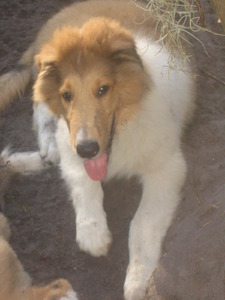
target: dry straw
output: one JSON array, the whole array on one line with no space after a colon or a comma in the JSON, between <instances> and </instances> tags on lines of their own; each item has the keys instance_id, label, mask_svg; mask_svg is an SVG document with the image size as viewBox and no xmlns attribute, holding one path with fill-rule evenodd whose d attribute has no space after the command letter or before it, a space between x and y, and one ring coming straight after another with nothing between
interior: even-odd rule
<instances>
[{"instance_id":1,"label":"dry straw","mask_svg":"<svg viewBox=\"0 0 225 300\"><path fill-rule=\"evenodd\" d=\"M173 59L176 54L181 57L185 60L189 60L190 58L189 54L185 50L187 44L192 46L191 40L195 39L201 44L207 54L207 51L203 43L195 34L201 30L207 31L215 34L217 34L205 28L204 23L204 16L201 5L199 0L153 0L143 1L146 5L139 5L140 1L130 0L143 11L145 20L153 16L156 21L156 29L159 33L159 41L166 46L170 53L170 58L169 65L174 66L175 62Z\"/></svg>"}]
</instances>

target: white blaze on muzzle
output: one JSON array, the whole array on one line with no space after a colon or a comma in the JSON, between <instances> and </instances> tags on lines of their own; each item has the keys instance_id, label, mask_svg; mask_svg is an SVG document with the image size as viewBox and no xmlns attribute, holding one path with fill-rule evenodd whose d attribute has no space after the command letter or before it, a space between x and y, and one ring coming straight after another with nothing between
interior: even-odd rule
<instances>
[{"instance_id":1,"label":"white blaze on muzzle","mask_svg":"<svg viewBox=\"0 0 225 300\"><path fill-rule=\"evenodd\" d=\"M112 119L112 121L110 133L110 137L106 151L101 154L89 159L84 158L84 164L86 171L88 175L92 180L99 181L103 181L107 173L108 159L107 149L111 148L112 141L114 133L115 121L115 112ZM87 138L85 134L85 130L82 128L77 132L76 142L77 146L80 143L84 142L85 138Z\"/></svg>"}]
</instances>

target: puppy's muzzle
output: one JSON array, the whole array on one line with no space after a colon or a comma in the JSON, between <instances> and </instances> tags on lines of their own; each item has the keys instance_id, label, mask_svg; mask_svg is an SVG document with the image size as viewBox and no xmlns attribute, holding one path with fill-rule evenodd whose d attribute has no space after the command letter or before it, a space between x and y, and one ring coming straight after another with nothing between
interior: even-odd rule
<instances>
[{"instance_id":1,"label":"puppy's muzzle","mask_svg":"<svg viewBox=\"0 0 225 300\"><path fill-rule=\"evenodd\" d=\"M99 152L100 148L98 143L94 140L85 140L76 145L76 149L79 156L83 158L90 159L96 156Z\"/></svg>"}]
</instances>

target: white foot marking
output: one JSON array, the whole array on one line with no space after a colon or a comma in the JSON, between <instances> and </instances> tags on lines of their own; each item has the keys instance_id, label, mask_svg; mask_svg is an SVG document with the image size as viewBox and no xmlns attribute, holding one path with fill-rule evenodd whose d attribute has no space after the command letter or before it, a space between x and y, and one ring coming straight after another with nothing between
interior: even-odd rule
<instances>
[{"instance_id":1,"label":"white foot marking","mask_svg":"<svg viewBox=\"0 0 225 300\"><path fill-rule=\"evenodd\" d=\"M86 220L88 221L83 221L79 223L77 221L77 235L76 240L78 244L80 249L92 255L97 257L100 256L105 256L107 253L112 240L111 234L107 227L106 221L99 222L99 220L92 220L94 221Z\"/></svg>"}]
</instances>

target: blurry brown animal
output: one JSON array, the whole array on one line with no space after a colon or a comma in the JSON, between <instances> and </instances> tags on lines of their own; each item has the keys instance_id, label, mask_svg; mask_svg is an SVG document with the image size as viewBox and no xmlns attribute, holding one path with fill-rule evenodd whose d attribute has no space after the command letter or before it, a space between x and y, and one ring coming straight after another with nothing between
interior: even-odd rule
<instances>
[{"instance_id":1,"label":"blurry brown animal","mask_svg":"<svg viewBox=\"0 0 225 300\"><path fill-rule=\"evenodd\" d=\"M10 235L10 228L7 220L1 212L0 214L0 300L66 300L78 300L76 294L67 280L61 279L55 281L48 285L41 287L32 286L30 277L24 270L15 253L11 247L8 242Z\"/></svg>"}]
</instances>

